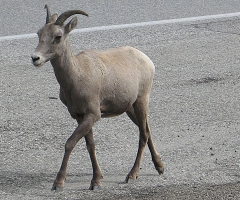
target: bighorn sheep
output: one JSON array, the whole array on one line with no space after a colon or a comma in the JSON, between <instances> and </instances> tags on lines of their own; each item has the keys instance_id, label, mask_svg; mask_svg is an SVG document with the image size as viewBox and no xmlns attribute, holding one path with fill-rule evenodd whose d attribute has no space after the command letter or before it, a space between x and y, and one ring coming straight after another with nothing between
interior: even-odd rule
<instances>
[{"instance_id":1,"label":"bighorn sheep","mask_svg":"<svg viewBox=\"0 0 240 200\"><path fill-rule=\"evenodd\" d=\"M91 181L90 189L94 190L100 188L100 181L103 177L96 157L92 128L95 122L102 117L111 117L119 115L126 112L129 117L139 128L140 134L139 145L135 163L125 179L126 183L131 179L137 179L139 172L140 164L144 149L147 143L150 150L153 162L158 173L162 174L164 170L163 164L159 155L155 149L151 136L147 118L148 116L148 109L149 97L155 70L153 63L145 54L134 48L130 47L123 47L111 49L103 51L84 51L76 55L74 55L71 49L68 34L77 26L77 17L72 18L65 26L64 23L66 19L75 14L80 14L88 16L88 14L79 10L72 10L62 13L59 17L56 13L51 16L49 6L45 5L47 11L46 24L38 31L39 43L31 57L33 65L37 67L42 65L48 61L52 63L57 80L60 85L60 99L66 106L72 117L77 120L78 126L65 144L65 152L61 167L53 184L52 190L59 191L63 189L65 179L68 160L73 149L79 140L84 137L86 141L86 145L91 159L93 171L93 177Z\"/></svg>"}]
</instances>

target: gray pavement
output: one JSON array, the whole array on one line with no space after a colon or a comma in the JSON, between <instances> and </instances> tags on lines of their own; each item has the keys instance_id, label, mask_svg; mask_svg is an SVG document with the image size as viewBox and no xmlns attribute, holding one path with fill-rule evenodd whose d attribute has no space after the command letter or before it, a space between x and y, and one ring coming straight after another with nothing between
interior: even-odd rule
<instances>
[{"instance_id":1,"label":"gray pavement","mask_svg":"<svg viewBox=\"0 0 240 200\"><path fill-rule=\"evenodd\" d=\"M104 49L118 46L129 45L135 47L144 52L152 59L156 67L156 73L151 97L149 119L155 145L162 158L166 168L164 176L159 176L152 165L150 152L146 149L141 167L140 176L137 181L127 184L121 184L134 163L138 142L138 130L125 115L109 119L100 120L94 127L94 131L98 158L104 177L101 191L88 191L92 171L89 157L83 139L76 147L70 159L66 183L63 193L52 193L50 189L60 166L63 154L65 142L76 126L76 122L72 119L58 97L59 87L53 73L52 66L48 63L38 69L33 67L30 61L30 55L37 44L37 38L1 42L0 57L1 82L0 93L0 133L0 199L7 199L240 199L240 108L239 99L240 81L239 52L240 48L239 31L239 19L235 18L212 20L188 23L162 25L74 34L71 35L72 46L75 52L87 49ZM36 32L45 20L45 13L40 2L35 3L42 9L36 8L33 1L26 1L26 6L32 6L38 20L29 17L31 26L37 30L21 28L19 34ZM101 18L106 19L103 15L97 15L98 23L91 26L109 25L110 21L100 24ZM118 24L143 21L139 17L127 22L124 17ZM232 12L237 10L235 3L225 7L223 12L228 8ZM13 27L0 35L17 34ZM95 8L91 4L85 3L86 8ZM61 10L66 7L60 5L54 9ZM118 18L113 14L109 19ZM144 21L156 20L155 17Z\"/></svg>"},{"instance_id":2,"label":"gray pavement","mask_svg":"<svg viewBox=\"0 0 240 200\"><path fill-rule=\"evenodd\" d=\"M79 1L75 0L67 0L69 1L59 0L44 1L36 0L20 0L16 1L2 0L0 2L1 11L0 16L0 23L1 27L0 32L0 36L15 35L31 33L35 33L40 27L45 19L45 11L43 8L46 2L48 3L52 11L60 13L68 9L81 9L87 12L91 16L88 18L79 18L79 23L78 28L101 26L120 24L125 24L148 21L180 18L207 15L221 14L226 13L239 12L240 4L239 0L232 1L226 0L190 0L178 0L177 2L172 0L168 1L164 0L131 0L133 1L125 0L110 0L112 1L99 0L95 2L87 0L83 0Z\"/></svg>"}]
</instances>

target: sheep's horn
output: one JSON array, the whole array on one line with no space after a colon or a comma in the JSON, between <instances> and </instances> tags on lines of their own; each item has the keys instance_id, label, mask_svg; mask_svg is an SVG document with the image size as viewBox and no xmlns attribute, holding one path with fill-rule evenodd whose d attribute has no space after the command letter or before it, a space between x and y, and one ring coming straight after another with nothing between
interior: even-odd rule
<instances>
[{"instance_id":1,"label":"sheep's horn","mask_svg":"<svg viewBox=\"0 0 240 200\"><path fill-rule=\"evenodd\" d=\"M50 23L51 21L51 15L50 10L48 5L46 4L44 8L47 10L46 24Z\"/></svg>"},{"instance_id":2,"label":"sheep's horn","mask_svg":"<svg viewBox=\"0 0 240 200\"><path fill-rule=\"evenodd\" d=\"M83 11L79 10L70 10L68 11L67 11L63 13L60 15L55 23L55 25L63 25L64 21L71 16L75 14L81 14L87 16L89 15Z\"/></svg>"}]
</instances>

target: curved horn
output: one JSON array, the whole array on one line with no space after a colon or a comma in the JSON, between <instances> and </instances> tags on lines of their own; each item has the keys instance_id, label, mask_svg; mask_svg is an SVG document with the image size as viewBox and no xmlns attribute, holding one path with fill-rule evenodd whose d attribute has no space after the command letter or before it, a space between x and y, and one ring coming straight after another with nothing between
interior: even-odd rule
<instances>
[{"instance_id":1,"label":"curved horn","mask_svg":"<svg viewBox=\"0 0 240 200\"><path fill-rule=\"evenodd\" d=\"M46 24L50 23L51 21L51 15L50 10L48 5L46 4L44 8L47 10Z\"/></svg>"},{"instance_id":2,"label":"curved horn","mask_svg":"<svg viewBox=\"0 0 240 200\"><path fill-rule=\"evenodd\" d=\"M75 14L81 14L87 16L89 15L83 11L79 10L70 10L68 11L67 11L63 13L59 16L57 20L54 24L57 25L63 25L64 21L71 16Z\"/></svg>"}]
</instances>

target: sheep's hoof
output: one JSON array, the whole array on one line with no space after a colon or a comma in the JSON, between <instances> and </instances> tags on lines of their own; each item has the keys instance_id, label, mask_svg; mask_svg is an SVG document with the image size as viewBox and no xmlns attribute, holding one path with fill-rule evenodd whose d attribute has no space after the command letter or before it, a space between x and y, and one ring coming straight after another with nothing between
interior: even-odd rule
<instances>
[{"instance_id":1,"label":"sheep's hoof","mask_svg":"<svg viewBox=\"0 0 240 200\"><path fill-rule=\"evenodd\" d=\"M127 175L126 180L125 178L125 183L131 183L135 181L138 177L139 176L135 176Z\"/></svg>"},{"instance_id":2,"label":"sheep's hoof","mask_svg":"<svg viewBox=\"0 0 240 200\"><path fill-rule=\"evenodd\" d=\"M61 187L53 185L53 186L51 190L57 192L62 192L63 191L63 187Z\"/></svg>"},{"instance_id":3,"label":"sheep's hoof","mask_svg":"<svg viewBox=\"0 0 240 200\"><path fill-rule=\"evenodd\" d=\"M164 167L159 167L155 169L158 171L159 175L163 174L164 172Z\"/></svg>"},{"instance_id":4,"label":"sheep's hoof","mask_svg":"<svg viewBox=\"0 0 240 200\"><path fill-rule=\"evenodd\" d=\"M99 185L90 185L89 190L100 190L101 188L101 186Z\"/></svg>"}]
</instances>

